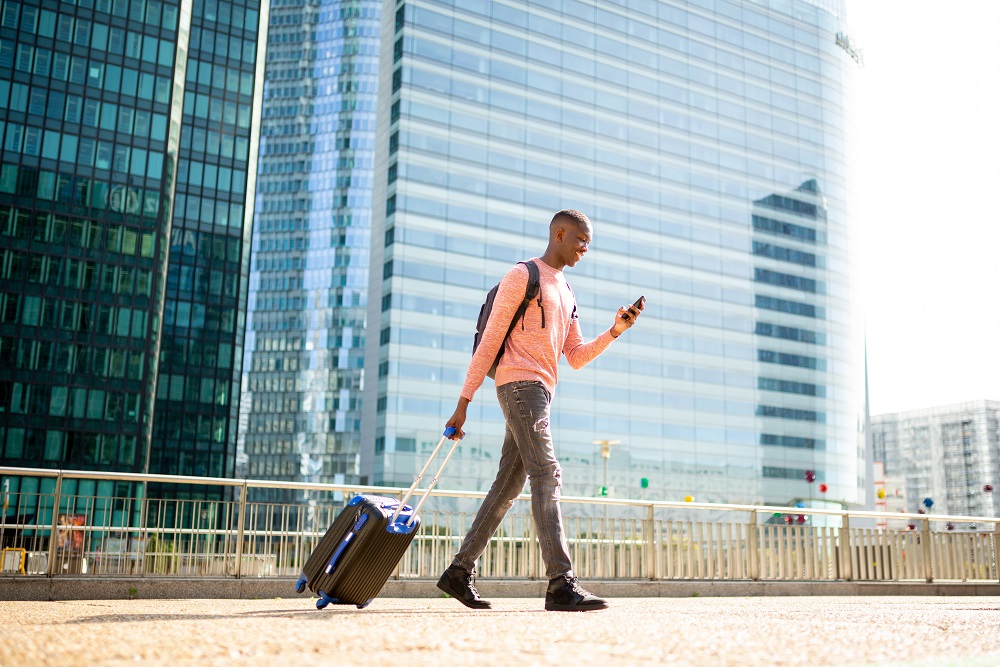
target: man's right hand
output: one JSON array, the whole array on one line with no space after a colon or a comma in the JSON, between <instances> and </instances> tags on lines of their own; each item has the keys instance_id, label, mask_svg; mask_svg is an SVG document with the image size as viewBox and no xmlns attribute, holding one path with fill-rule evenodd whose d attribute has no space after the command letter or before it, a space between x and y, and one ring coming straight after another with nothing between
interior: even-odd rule
<instances>
[{"instance_id":1,"label":"man's right hand","mask_svg":"<svg viewBox=\"0 0 1000 667\"><path fill-rule=\"evenodd\" d=\"M641 312L644 310L645 302L645 297L640 297L636 302L630 305L621 307L617 312L614 323L611 330L613 336L616 338L634 325Z\"/></svg>"},{"instance_id":2,"label":"man's right hand","mask_svg":"<svg viewBox=\"0 0 1000 667\"><path fill-rule=\"evenodd\" d=\"M464 434L463 428L466 418L467 407L470 401L464 397L460 397L455 411L446 424L446 427L455 428L455 433L449 438L453 440L460 440Z\"/></svg>"}]
</instances>

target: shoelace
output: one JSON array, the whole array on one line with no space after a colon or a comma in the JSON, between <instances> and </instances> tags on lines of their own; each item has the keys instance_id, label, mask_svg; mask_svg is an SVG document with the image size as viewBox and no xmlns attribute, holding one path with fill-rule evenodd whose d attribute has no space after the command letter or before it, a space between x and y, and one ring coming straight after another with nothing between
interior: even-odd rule
<instances>
[{"instance_id":1,"label":"shoelace","mask_svg":"<svg viewBox=\"0 0 1000 667\"><path fill-rule=\"evenodd\" d=\"M473 594L477 598L481 597L480 596L477 589L475 585L475 579L474 575L470 574L466 578L466 583L467 587Z\"/></svg>"},{"instance_id":2,"label":"shoelace","mask_svg":"<svg viewBox=\"0 0 1000 667\"><path fill-rule=\"evenodd\" d=\"M579 583L577 577L571 577L568 582L573 592L584 597L589 595L589 592L584 589Z\"/></svg>"}]
</instances>

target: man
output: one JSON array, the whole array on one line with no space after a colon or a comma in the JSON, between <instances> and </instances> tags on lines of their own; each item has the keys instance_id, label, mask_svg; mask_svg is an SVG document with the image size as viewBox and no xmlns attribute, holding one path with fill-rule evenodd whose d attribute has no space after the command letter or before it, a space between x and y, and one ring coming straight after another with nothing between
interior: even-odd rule
<instances>
[{"instance_id":1,"label":"man","mask_svg":"<svg viewBox=\"0 0 1000 667\"><path fill-rule=\"evenodd\" d=\"M542 257L531 260L538 267L541 299L533 298L504 344L505 335L524 298L530 274L524 264L516 264L501 281L483 337L471 361L456 410L446 425L456 429L455 439L461 437L468 406L486 376L502 344L506 347L495 373L496 391L507 424L498 474L454 560L440 578L438 587L472 609L489 609L491 604L481 598L475 586L475 563L528 480L530 479L532 511L549 582L544 609L554 611L581 611L607 608L607 602L583 590L573 572L559 504L561 492L561 468L555 456L549 422L550 401L557 382L557 365L563 353L573 368L581 368L602 353L618 336L633 325L644 303L619 309L612 326L592 341L584 343L576 314L575 298L563 275L563 268L575 266L587 253L594 232L588 216L572 209L557 212L550 223L548 245Z\"/></svg>"}]
</instances>

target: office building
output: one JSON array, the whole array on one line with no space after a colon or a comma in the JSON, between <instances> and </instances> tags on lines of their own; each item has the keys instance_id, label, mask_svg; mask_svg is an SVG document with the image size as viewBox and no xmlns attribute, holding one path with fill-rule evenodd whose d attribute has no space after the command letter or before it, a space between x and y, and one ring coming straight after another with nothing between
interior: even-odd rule
<instances>
[{"instance_id":1,"label":"office building","mask_svg":"<svg viewBox=\"0 0 1000 667\"><path fill-rule=\"evenodd\" d=\"M542 254L552 213L564 208L582 209L594 221L594 240L586 259L565 274L575 292L585 338L610 327L615 309L644 294L648 305L639 323L589 367L575 372L563 363L551 416L567 495L592 495L605 485L613 496L779 503L818 495L812 485L827 484L825 501L864 506L872 484L866 442L863 355L853 292L851 144L852 85L862 54L851 44L842 0L657 2L419 0L386 4L382 17L371 229L370 274L361 415L361 482L405 486L438 439L454 408L470 357L475 321L486 293L515 261ZM466 438L441 483L444 488L486 489L495 475L504 428L489 379L470 407ZM597 440L614 440L606 481Z\"/></svg>"},{"instance_id":2,"label":"office building","mask_svg":"<svg viewBox=\"0 0 1000 667\"><path fill-rule=\"evenodd\" d=\"M994 489L1000 487L1000 402L984 400L872 416L872 431L874 458L884 463L885 474L903 485L907 512L927 511L931 514L954 514L970 516L996 516L1000 510ZM932 503L928 511L926 498Z\"/></svg>"},{"instance_id":3,"label":"office building","mask_svg":"<svg viewBox=\"0 0 1000 667\"><path fill-rule=\"evenodd\" d=\"M267 8L256 1L81 0L4 2L0 19L0 129L3 133L0 193L0 460L4 465L223 476L233 473L249 257L259 107L260 41Z\"/></svg>"},{"instance_id":4,"label":"office building","mask_svg":"<svg viewBox=\"0 0 1000 667\"><path fill-rule=\"evenodd\" d=\"M271 9L267 61L246 359L246 426L242 444L246 461L245 474L251 478L328 482L358 481L359 477L360 428L374 157L381 1L354 2L276 2ZM276 492L262 491L258 495L278 499Z\"/></svg>"}]
</instances>

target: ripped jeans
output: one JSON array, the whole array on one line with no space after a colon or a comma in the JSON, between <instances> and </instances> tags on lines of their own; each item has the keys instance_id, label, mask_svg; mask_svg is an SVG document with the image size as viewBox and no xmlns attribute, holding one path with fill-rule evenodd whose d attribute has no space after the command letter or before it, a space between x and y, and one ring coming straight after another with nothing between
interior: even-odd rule
<instances>
[{"instance_id":1,"label":"ripped jeans","mask_svg":"<svg viewBox=\"0 0 1000 667\"><path fill-rule=\"evenodd\" d=\"M523 489L526 480L530 480L532 511L548 579L572 572L569 552L563 525L560 505L561 487L561 468L554 453L549 420L551 396L545 387L538 381L519 381L497 386L497 396L506 421L506 429L497 476L452 564L471 572L493 535Z\"/></svg>"}]
</instances>

